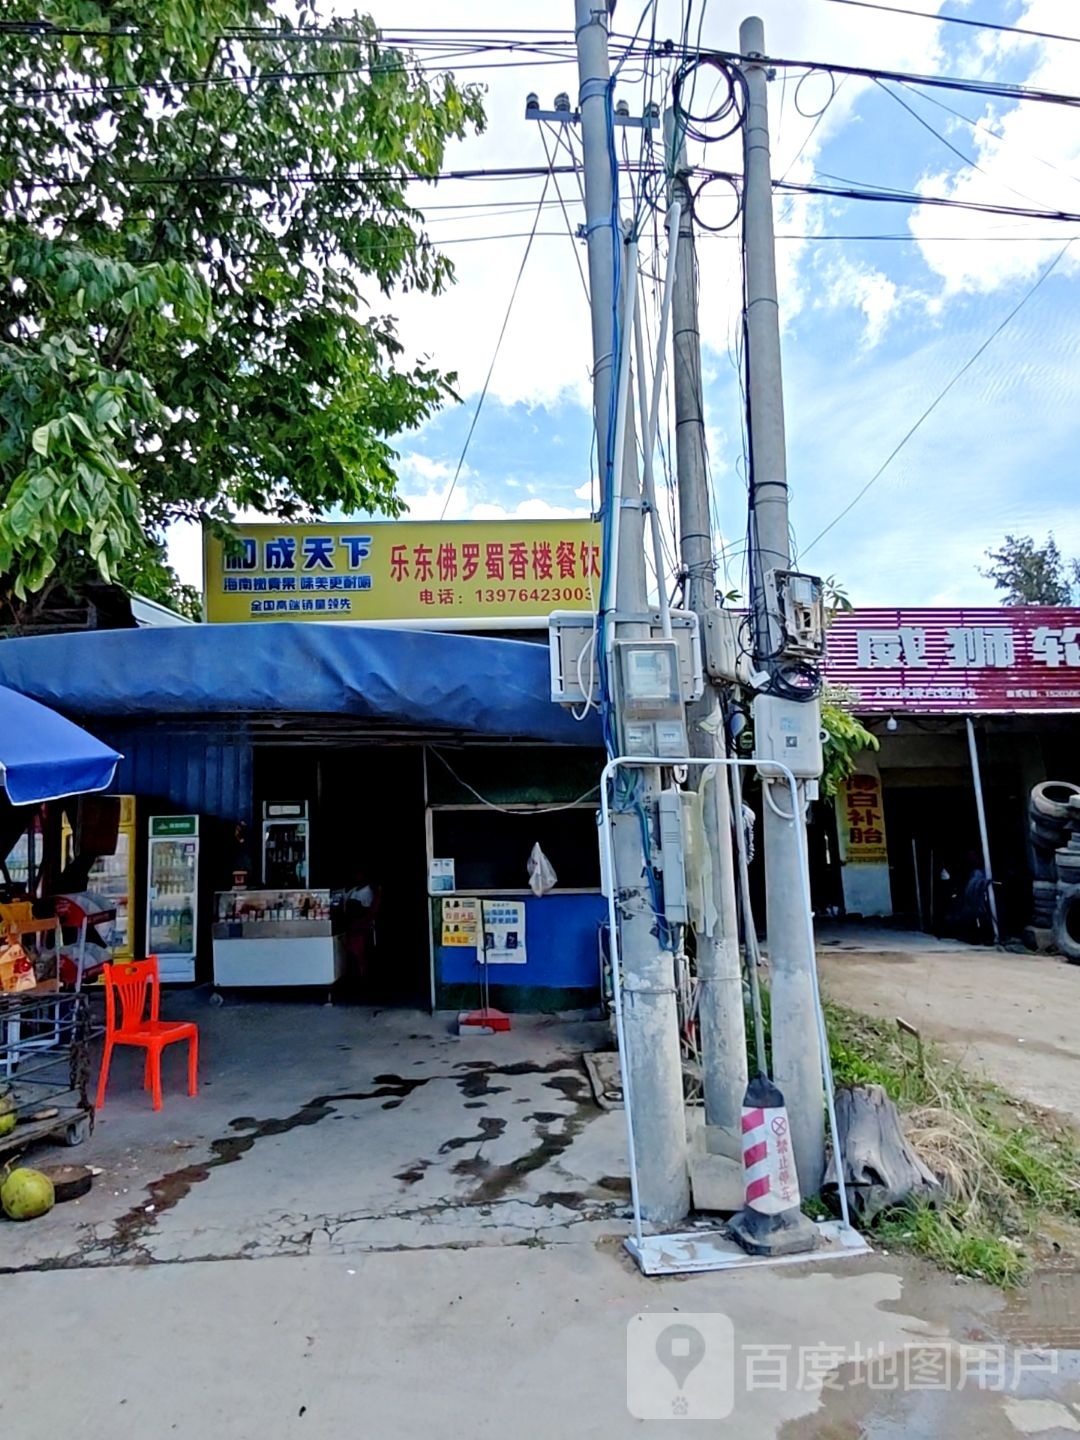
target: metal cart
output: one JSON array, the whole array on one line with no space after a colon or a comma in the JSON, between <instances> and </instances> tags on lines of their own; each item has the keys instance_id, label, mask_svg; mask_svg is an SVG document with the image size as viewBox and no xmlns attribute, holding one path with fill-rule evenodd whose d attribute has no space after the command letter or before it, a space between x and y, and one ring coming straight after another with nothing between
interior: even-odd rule
<instances>
[{"instance_id":1,"label":"metal cart","mask_svg":"<svg viewBox=\"0 0 1080 1440\"><path fill-rule=\"evenodd\" d=\"M13 1101L17 1122L10 1132L0 1137L0 1154L22 1148L32 1141L56 1136L72 1146L82 1143L93 1129L93 1110L88 1097L90 1019L89 998L83 993L62 993L49 982L32 990L0 995L0 1094Z\"/></svg>"}]
</instances>

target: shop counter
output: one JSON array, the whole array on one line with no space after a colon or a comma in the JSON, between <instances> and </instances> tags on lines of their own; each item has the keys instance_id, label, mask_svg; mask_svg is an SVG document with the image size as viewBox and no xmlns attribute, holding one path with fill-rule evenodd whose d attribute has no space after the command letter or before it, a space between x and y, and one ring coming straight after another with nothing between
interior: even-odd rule
<instances>
[{"instance_id":1,"label":"shop counter","mask_svg":"<svg viewBox=\"0 0 1080 1440\"><path fill-rule=\"evenodd\" d=\"M223 891L215 897L215 920L212 926L214 985L224 988L288 986L330 986L344 973L344 945L336 910L332 912L329 890L261 891Z\"/></svg>"}]
</instances>

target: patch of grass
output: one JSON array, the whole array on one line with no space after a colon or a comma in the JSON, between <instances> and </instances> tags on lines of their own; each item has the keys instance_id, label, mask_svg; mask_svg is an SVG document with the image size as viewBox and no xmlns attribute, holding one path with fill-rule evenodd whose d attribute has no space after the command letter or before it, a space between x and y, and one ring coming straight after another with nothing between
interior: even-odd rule
<instances>
[{"instance_id":1,"label":"patch of grass","mask_svg":"<svg viewBox=\"0 0 1080 1440\"><path fill-rule=\"evenodd\" d=\"M802 1212L810 1219L816 1221L832 1219L834 1214L829 1207L820 1197L813 1196L802 1200L801 1205Z\"/></svg>"},{"instance_id":2,"label":"patch of grass","mask_svg":"<svg viewBox=\"0 0 1080 1440\"><path fill-rule=\"evenodd\" d=\"M877 1218L870 1227L871 1236L885 1246L923 1255L950 1271L1004 1286L1019 1284L1028 1272L1041 1225L1055 1221L1080 1222L1080 1146L1076 1132L1045 1112L1015 1099L993 1084L965 1071L930 1041L918 1042L894 1026L829 1003L825 1008L836 1084L880 1084L899 1108L910 1144L944 1184L945 1200L937 1206L909 1205Z\"/></svg>"},{"instance_id":3,"label":"patch of grass","mask_svg":"<svg viewBox=\"0 0 1080 1440\"><path fill-rule=\"evenodd\" d=\"M1004 1287L1014 1286L1024 1279L1027 1266L1019 1242L1004 1236L995 1236L969 1226L965 1219L948 1208L943 1210L921 1204L909 1206L882 1217L873 1226L874 1238L888 1248L909 1250L932 1260L945 1269Z\"/></svg>"}]
</instances>

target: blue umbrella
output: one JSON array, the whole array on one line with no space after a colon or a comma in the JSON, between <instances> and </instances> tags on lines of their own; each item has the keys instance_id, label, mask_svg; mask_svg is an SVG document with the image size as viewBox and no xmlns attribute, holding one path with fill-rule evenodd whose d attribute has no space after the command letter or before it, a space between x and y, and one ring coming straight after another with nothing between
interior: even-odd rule
<instances>
[{"instance_id":1,"label":"blue umbrella","mask_svg":"<svg viewBox=\"0 0 1080 1440\"><path fill-rule=\"evenodd\" d=\"M121 755L54 711L16 691L0 685L0 783L13 805L31 804L75 794L107 789L111 784Z\"/></svg>"}]
</instances>

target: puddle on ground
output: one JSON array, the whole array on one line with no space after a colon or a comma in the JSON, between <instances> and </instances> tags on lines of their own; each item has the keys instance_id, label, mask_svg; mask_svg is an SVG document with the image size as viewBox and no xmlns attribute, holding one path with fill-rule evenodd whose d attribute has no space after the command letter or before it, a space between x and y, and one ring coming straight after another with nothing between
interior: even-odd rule
<instances>
[{"instance_id":1,"label":"puddle on ground","mask_svg":"<svg viewBox=\"0 0 1080 1440\"><path fill-rule=\"evenodd\" d=\"M597 1183L600 1188L613 1194L629 1197L631 1193L631 1184L628 1176L608 1176L601 1176Z\"/></svg>"},{"instance_id":2,"label":"puddle on ground","mask_svg":"<svg viewBox=\"0 0 1080 1440\"><path fill-rule=\"evenodd\" d=\"M494 1117L483 1117L479 1118L480 1132L476 1135L453 1137L442 1143L439 1147L438 1154L445 1154L472 1144L482 1144L486 1141L496 1139L504 1133L507 1123L505 1119Z\"/></svg>"},{"instance_id":3,"label":"puddle on ground","mask_svg":"<svg viewBox=\"0 0 1080 1440\"><path fill-rule=\"evenodd\" d=\"M494 1165L480 1157L473 1161L461 1161L452 1167L453 1173L477 1179L479 1183L464 1198L465 1204L486 1204L502 1198L510 1192L520 1187L530 1174L557 1159L568 1149L586 1124L598 1111L587 1085L588 1102L576 1104L572 1112L556 1117L561 1127L560 1134L552 1134L546 1123L538 1123L537 1143L524 1154L505 1164Z\"/></svg>"},{"instance_id":4,"label":"puddle on ground","mask_svg":"<svg viewBox=\"0 0 1080 1440\"><path fill-rule=\"evenodd\" d=\"M595 1107L595 1103L587 1077L582 1073L557 1075L543 1083L545 1087L556 1090L563 1094L568 1101L578 1105L587 1103Z\"/></svg>"},{"instance_id":5,"label":"puddle on ground","mask_svg":"<svg viewBox=\"0 0 1080 1440\"><path fill-rule=\"evenodd\" d=\"M431 1166L432 1162L426 1159L420 1158L404 1170L395 1174L394 1178L406 1185L411 1185L419 1182L426 1171Z\"/></svg>"},{"instance_id":6,"label":"puddle on ground","mask_svg":"<svg viewBox=\"0 0 1080 1440\"><path fill-rule=\"evenodd\" d=\"M997 1321L1004 1338L1022 1348L1062 1350L1080 1350L1080 1270L1064 1268L1035 1271L1027 1285L1010 1295Z\"/></svg>"}]
</instances>

